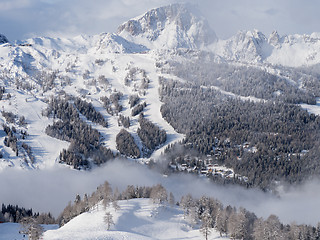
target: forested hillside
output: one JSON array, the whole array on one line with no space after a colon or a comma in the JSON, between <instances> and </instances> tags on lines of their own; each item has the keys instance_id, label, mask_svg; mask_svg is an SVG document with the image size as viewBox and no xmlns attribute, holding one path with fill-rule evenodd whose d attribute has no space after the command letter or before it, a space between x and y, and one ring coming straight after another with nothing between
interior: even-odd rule
<instances>
[{"instance_id":1,"label":"forested hillside","mask_svg":"<svg viewBox=\"0 0 320 240\"><path fill-rule=\"evenodd\" d=\"M319 150L317 146L320 130L320 118L314 114L310 114L294 103L304 102L315 103L315 95L307 89L301 90L291 85L285 80L258 70L253 70L241 68L235 68L225 65L213 64L211 69L207 64L199 65L179 64L170 70L187 82L176 81L160 78L161 86L161 98L164 103L161 109L162 116L179 132L186 135L183 143L185 147L194 149L204 156L209 154L214 157L215 163L231 168L239 175L248 177L248 181L242 183L249 187L258 186L264 189L274 188L276 183L282 182L297 183L316 175L320 173L319 159L314 157ZM244 97L255 96L252 100ZM280 95L273 94L280 90ZM281 90L282 83L285 90ZM239 182L235 178L232 182Z\"/></svg>"}]
</instances>

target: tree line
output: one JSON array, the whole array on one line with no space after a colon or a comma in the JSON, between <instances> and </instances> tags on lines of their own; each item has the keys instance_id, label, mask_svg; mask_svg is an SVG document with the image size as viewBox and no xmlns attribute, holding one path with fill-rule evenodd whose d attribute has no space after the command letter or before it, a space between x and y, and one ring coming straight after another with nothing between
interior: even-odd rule
<instances>
[{"instance_id":1,"label":"tree line","mask_svg":"<svg viewBox=\"0 0 320 240\"><path fill-rule=\"evenodd\" d=\"M120 100L123 95L121 92L117 92L112 94L111 94L109 98L106 96L100 98L100 99L103 103L104 108L106 109L109 114L113 116L113 115L117 115L122 111L123 107L120 103Z\"/></svg>"},{"instance_id":2,"label":"tree line","mask_svg":"<svg viewBox=\"0 0 320 240\"><path fill-rule=\"evenodd\" d=\"M233 239L245 239L250 240L273 239L271 240L283 239L294 240L299 239L303 240L312 239L316 240L320 238L320 224L316 226L301 224L283 224L276 215L271 214L267 219L259 218L253 213L241 207L236 208L229 205L225 206L218 200L212 197L203 196L200 198L193 198L191 194L183 195L179 201L176 201L173 193L170 193L160 184L152 186L138 186L128 185L126 189L122 192L112 189L107 181L95 189L97 190L90 195L85 194L82 198L77 194L73 203L69 203L60 215L58 219L60 226L62 226L78 215L88 211L94 207L97 208L101 202L103 206L111 206L119 210L118 201L139 198L150 198L153 203L175 206L176 205L181 207L184 211L184 217L191 227L200 226L199 230L203 235L205 239L208 239L213 229L219 232L222 237L224 235ZM109 230L110 224L114 224L110 213L106 213L105 220Z\"/></svg>"},{"instance_id":3,"label":"tree line","mask_svg":"<svg viewBox=\"0 0 320 240\"><path fill-rule=\"evenodd\" d=\"M19 207L18 205L14 205L8 204L9 205L2 204L1 210L0 213L0 222L7 222L18 223L24 218L29 217L33 218L40 224L55 224L56 222L55 218L54 218L50 212L48 213L40 213L38 212L34 213L32 209L33 208L27 209L23 207Z\"/></svg>"}]
</instances>

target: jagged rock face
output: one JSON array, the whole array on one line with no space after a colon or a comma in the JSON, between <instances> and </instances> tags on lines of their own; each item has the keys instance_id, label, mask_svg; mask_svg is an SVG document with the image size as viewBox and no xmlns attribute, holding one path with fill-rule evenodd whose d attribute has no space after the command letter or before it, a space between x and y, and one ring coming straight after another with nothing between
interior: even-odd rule
<instances>
[{"instance_id":1,"label":"jagged rock face","mask_svg":"<svg viewBox=\"0 0 320 240\"><path fill-rule=\"evenodd\" d=\"M270 35L268 41L269 44L273 46L276 46L280 44L280 40L281 40L279 35L277 31L273 31Z\"/></svg>"},{"instance_id":2,"label":"jagged rock face","mask_svg":"<svg viewBox=\"0 0 320 240\"><path fill-rule=\"evenodd\" d=\"M133 37L144 38L152 42L158 42L157 46L172 48L177 47L196 48L207 45L217 40L217 38L214 32L203 18L196 13L191 5L183 4L173 4L171 5L151 10L142 16L128 21L120 26L118 29L118 34L124 37Z\"/></svg>"},{"instance_id":3,"label":"jagged rock face","mask_svg":"<svg viewBox=\"0 0 320 240\"><path fill-rule=\"evenodd\" d=\"M8 40L4 35L0 34L0 44L8 43L9 41Z\"/></svg>"},{"instance_id":4,"label":"jagged rock face","mask_svg":"<svg viewBox=\"0 0 320 240\"><path fill-rule=\"evenodd\" d=\"M232 60L241 61L243 60L248 61L259 62L262 60L263 56L262 52L265 47L265 43L267 43L267 39L264 34L256 30L253 31L243 32L242 31L237 34L225 42L222 55L228 59Z\"/></svg>"}]
</instances>

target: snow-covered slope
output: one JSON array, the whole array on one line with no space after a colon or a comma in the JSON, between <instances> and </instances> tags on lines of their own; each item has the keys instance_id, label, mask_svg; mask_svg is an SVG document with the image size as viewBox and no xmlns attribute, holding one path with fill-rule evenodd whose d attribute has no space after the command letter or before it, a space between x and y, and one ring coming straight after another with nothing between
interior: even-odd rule
<instances>
[{"instance_id":1,"label":"snow-covered slope","mask_svg":"<svg viewBox=\"0 0 320 240\"><path fill-rule=\"evenodd\" d=\"M147 106L144 111L145 117L167 133L167 141L156 150L151 157L157 158L169 144L182 140L183 135L177 133L162 117L160 112L161 102L159 98L159 77L164 76L169 79L176 77L162 71L156 66L174 58L184 62L193 52L195 56L205 48L215 53L212 61L248 64L267 69L271 74L282 75L280 67L273 68L272 64L291 66L309 65L320 63L320 34L304 35L297 35L281 37L277 32L273 32L269 38L257 30L239 33L228 40L218 40L206 21L193 6L186 4L174 4L154 9L121 25L118 29L118 33L104 33L93 36L80 35L71 39L40 37L9 44L5 36L0 35L0 54L0 86L6 89L0 104L1 111L14 113L16 117L13 123L8 122L4 116L0 116L0 122L15 128L19 131L25 131L29 134L19 140L18 151L14 152L3 144L6 134L0 130L0 151L3 156L0 160L0 170L8 167L27 168L43 168L56 164L62 149L68 147L69 143L49 137L45 133L46 126L53 123L54 119L43 116L42 112L46 109L48 101L52 96L65 95L80 97L93 105L110 124L107 128L88 121L86 122L100 132L105 146L116 152L116 136L123 127L118 125L119 116L109 114L103 106L102 97L109 97L114 93L122 93L120 103L123 107L121 115L131 118L131 125L127 130L131 133L141 151L143 147L137 133L139 127L138 116L132 117L128 100L131 95L139 95L141 103L146 102ZM32 161L22 147L22 143L30 146L34 156ZM21 116L25 117L25 126L19 126L18 121ZM148 86L141 87L146 80Z\"/></svg>"},{"instance_id":2,"label":"snow-covered slope","mask_svg":"<svg viewBox=\"0 0 320 240\"><path fill-rule=\"evenodd\" d=\"M165 48L187 48L196 49L207 45L213 42L217 39L215 34L206 21L199 15L195 9L195 6L186 4L173 4L171 5L150 10L145 14L139 17L130 20L119 26L118 31L119 35L129 40L146 46L151 49L156 48L162 49Z\"/></svg>"},{"instance_id":3,"label":"snow-covered slope","mask_svg":"<svg viewBox=\"0 0 320 240\"><path fill-rule=\"evenodd\" d=\"M56 240L81 239L85 240L92 239L106 239L121 240L125 239L129 240L156 239L204 239L199 230L199 225L191 226L185 218L182 210L177 207L173 207L166 205L153 204L150 199L133 199L131 200L124 200L118 202L120 209L116 211L111 207L104 208L101 204L85 214L84 213L73 219L62 227L56 230L49 230L44 233L43 239L48 240ZM104 218L106 212L111 213L114 224L108 231ZM213 230L208 239L229 239L222 236L221 238L219 233Z\"/></svg>"},{"instance_id":4,"label":"snow-covered slope","mask_svg":"<svg viewBox=\"0 0 320 240\"><path fill-rule=\"evenodd\" d=\"M137 135L138 124L138 116L132 118L128 100L130 95L136 94L140 96L140 102L146 102L147 106L144 112L146 117L166 132L168 137L166 143L155 153L154 157L158 156L168 144L181 140L184 136L177 134L174 130L162 117L160 111L161 104L158 90L159 86L158 79L161 74L156 67L156 62L159 56L153 51L145 53L146 47L129 42L116 34L102 34L94 36L80 36L72 39L52 38L39 38L29 39L10 46L0 46L0 56L2 60L0 66L1 86L5 87L5 94L0 103L1 110L14 113L17 117L16 123L8 123L3 116L0 116L0 122L28 132L28 136L24 139L19 139L20 147L26 142L31 148L36 161L31 164L25 157L24 150L19 151L18 155L3 144L6 136L2 130L0 145L3 157L0 162L0 170L7 167L30 168L41 168L54 165L61 150L68 147L69 143L52 138L45 134L45 130L48 125L53 123L53 119L42 116L42 111L46 109L48 100L53 96L57 96L62 93L73 96L80 97L91 103L109 122L109 126L106 128L88 121L88 123L100 132L103 137L105 146L116 152L116 136L123 127L118 125L118 115L111 116L104 108L100 98L120 91L123 95L120 102L123 107L122 115L131 118L131 126L128 130L134 137L141 150L142 148L141 141ZM125 80L129 73L138 69L137 73L128 85ZM23 127L17 126L18 118L23 116L26 118L27 125ZM143 89L139 88L144 78L140 72L144 72L149 85Z\"/></svg>"}]
</instances>

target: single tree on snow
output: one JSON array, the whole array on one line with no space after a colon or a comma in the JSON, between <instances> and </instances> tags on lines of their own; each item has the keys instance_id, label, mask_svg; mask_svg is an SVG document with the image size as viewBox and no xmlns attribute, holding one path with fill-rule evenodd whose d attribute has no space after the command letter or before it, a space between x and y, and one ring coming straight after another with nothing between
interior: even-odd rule
<instances>
[{"instance_id":1,"label":"single tree on snow","mask_svg":"<svg viewBox=\"0 0 320 240\"><path fill-rule=\"evenodd\" d=\"M175 203L175 199L174 196L172 192L170 192L169 197L169 203L172 207Z\"/></svg>"},{"instance_id":2,"label":"single tree on snow","mask_svg":"<svg viewBox=\"0 0 320 240\"><path fill-rule=\"evenodd\" d=\"M105 222L107 226L107 230L110 230L111 225L114 225L113 218L112 214L110 212L106 212L104 218L104 222Z\"/></svg>"},{"instance_id":3,"label":"single tree on snow","mask_svg":"<svg viewBox=\"0 0 320 240\"><path fill-rule=\"evenodd\" d=\"M115 210L116 211L120 209L120 205L119 207L118 202L116 199L113 199L112 204L112 206Z\"/></svg>"},{"instance_id":4,"label":"single tree on snow","mask_svg":"<svg viewBox=\"0 0 320 240\"><path fill-rule=\"evenodd\" d=\"M201 219L202 223L200 228L200 232L202 233L206 240L208 240L208 238L210 234L212 229L212 225L213 221L211 216L208 210L204 210L206 211L202 214Z\"/></svg>"}]
</instances>

